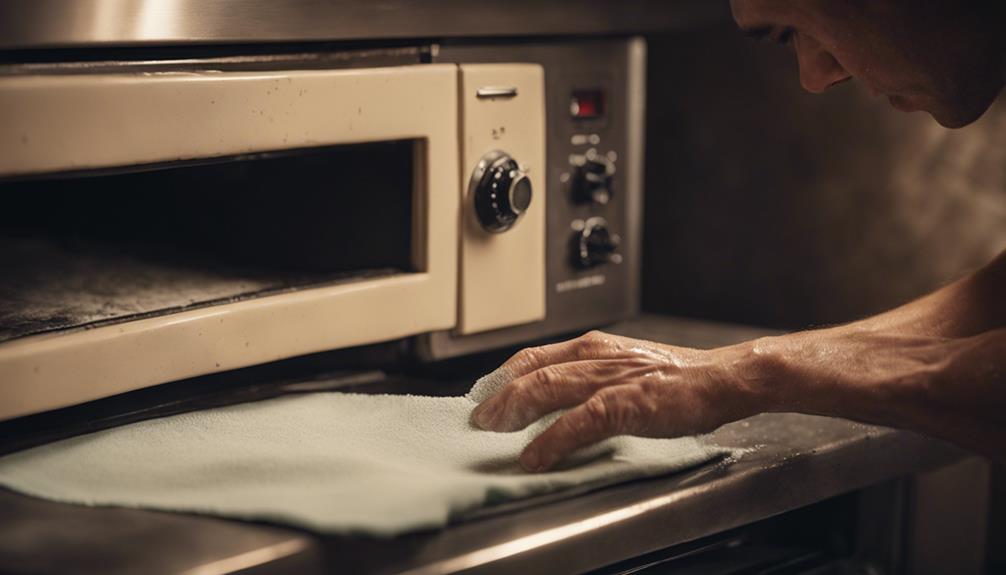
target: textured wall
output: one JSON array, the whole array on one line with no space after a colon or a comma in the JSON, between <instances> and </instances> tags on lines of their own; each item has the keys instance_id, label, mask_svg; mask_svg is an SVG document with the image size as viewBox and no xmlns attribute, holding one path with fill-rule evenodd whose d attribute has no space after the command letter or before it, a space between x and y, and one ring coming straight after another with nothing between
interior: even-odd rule
<instances>
[{"instance_id":1,"label":"textured wall","mask_svg":"<svg viewBox=\"0 0 1006 575\"><path fill-rule=\"evenodd\" d=\"M739 35L731 24L651 39L644 278L644 308L655 311L789 328L847 321L907 301L987 261L1006 246L1006 96L976 124L958 131L945 130L923 113L907 114L891 109L885 99L871 99L862 87L849 82L824 95L806 94L799 86L795 63L789 48L757 43Z\"/></svg>"}]
</instances>

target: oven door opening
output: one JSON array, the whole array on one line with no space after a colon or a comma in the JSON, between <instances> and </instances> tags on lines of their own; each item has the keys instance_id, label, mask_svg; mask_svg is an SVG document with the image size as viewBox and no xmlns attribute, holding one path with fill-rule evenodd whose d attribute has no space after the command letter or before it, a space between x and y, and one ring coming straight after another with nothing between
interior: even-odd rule
<instances>
[{"instance_id":1,"label":"oven door opening","mask_svg":"<svg viewBox=\"0 0 1006 575\"><path fill-rule=\"evenodd\" d=\"M0 342L35 334L132 320L300 289L425 270L415 245L418 140L399 140L236 156L206 161L1 182L0 193L7 203L0 220Z\"/></svg>"}]
</instances>

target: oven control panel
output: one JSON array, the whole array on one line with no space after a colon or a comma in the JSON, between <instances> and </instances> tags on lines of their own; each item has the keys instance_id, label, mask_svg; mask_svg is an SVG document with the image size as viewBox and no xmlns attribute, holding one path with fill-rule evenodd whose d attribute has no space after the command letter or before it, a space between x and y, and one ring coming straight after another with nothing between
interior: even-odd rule
<instances>
[{"instance_id":1,"label":"oven control panel","mask_svg":"<svg viewBox=\"0 0 1006 575\"><path fill-rule=\"evenodd\" d=\"M521 158L514 155L509 161L503 148L493 157L484 158L484 169L468 168L479 177L468 185L473 209L487 238L493 235L505 236L521 229L523 209L531 213L545 206L544 284L545 310L544 319L480 332L458 329L421 336L419 350L428 358L437 359L579 333L613 323L637 313L642 197L643 112L645 84L645 43L639 38L594 40L561 40L539 43L475 45L462 42L440 45L433 61L459 64L519 63L540 65L544 73L545 101L545 172L532 189L522 186Z\"/></svg>"},{"instance_id":2,"label":"oven control panel","mask_svg":"<svg viewBox=\"0 0 1006 575\"><path fill-rule=\"evenodd\" d=\"M557 69L549 85L554 89L549 150L556 150L549 163L557 172L550 183L562 201L550 219L551 252L557 261L550 267L555 313L560 316L575 306L587 312L601 326L608 317L615 317L631 299L630 289L632 270L622 268L628 258L638 257L632 242L622 241L630 231L630 211L637 190L628 189L627 175L621 168L630 141L627 79L622 77L613 62L600 59L581 67ZM565 321L572 324L575 320L566 314ZM566 250L560 257L558 250Z\"/></svg>"}]
</instances>

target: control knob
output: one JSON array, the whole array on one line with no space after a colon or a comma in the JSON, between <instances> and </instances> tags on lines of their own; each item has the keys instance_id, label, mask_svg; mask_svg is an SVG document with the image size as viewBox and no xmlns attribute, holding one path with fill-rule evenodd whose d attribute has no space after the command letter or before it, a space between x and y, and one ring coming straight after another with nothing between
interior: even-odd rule
<instances>
[{"instance_id":1,"label":"control knob","mask_svg":"<svg viewBox=\"0 0 1006 575\"><path fill-rule=\"evenodd\" d=\"M611 233L605 220L599 217L593 217L586 221L582 229L574 234L572 244L572 255L573 265L581 269L588 269L604 263L621 263L623 257L616 252L620 242L620 237L616 234Z\"/></svg>"},{"instance_id":2,"label":"control knob","mask_svg":"<svg viewBox=\"0 0 1006 575\"><path fill-rule=\"evenodd\" d=\"M526 171L510 156L504 152L497 150L485 155L479 162L470 182L469 193L472 197L477 218L482 227L489 232L500 233L510 229L528 209L532 199L532 186Z\"/></svg>"},{"instance_id":3,"label":"control knob","mask_svg":"<svg viewBox=\"0 0 1006 575\"><path fill-rule=\"evenodd\" d=\"M575 162L576 170L573 183L572 194L574 201L581 203L592 203L605 205L610 201L613 190L613 181L616 170L615 162L606 155L598 153L595 149L591 148L582 156L577 157Z\"/></svg>"}]
</instances>

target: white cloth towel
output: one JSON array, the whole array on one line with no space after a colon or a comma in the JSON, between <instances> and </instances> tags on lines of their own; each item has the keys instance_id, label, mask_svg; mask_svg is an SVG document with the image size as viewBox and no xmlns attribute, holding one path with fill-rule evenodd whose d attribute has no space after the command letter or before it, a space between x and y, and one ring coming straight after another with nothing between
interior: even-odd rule
<instances>
[{"instance_id":1,"label":"white cloth towel","mask_svg":"<svg viewBox=\"0 0 1006 575\"><path fill-rule=\"evenodd\" d=\"M468 420L477 402L493 394L508 378L497 372L481 379L466 397L435 397L322 393L286 397L148 420L40 446L0 458L0 485L27 494L63 502L183 511L284 523L328 533L355 533L384 536L443 526L454 516L492 503L594 483L608 483L667 473L700 464L724 452L695 438L664 440L623 437L610 440L576 457L577 465L549 473L523 473L516 462L521 449L556 416L547 418L518 433L494 433L475 429Z\"/></svg>"}]
</instances>

